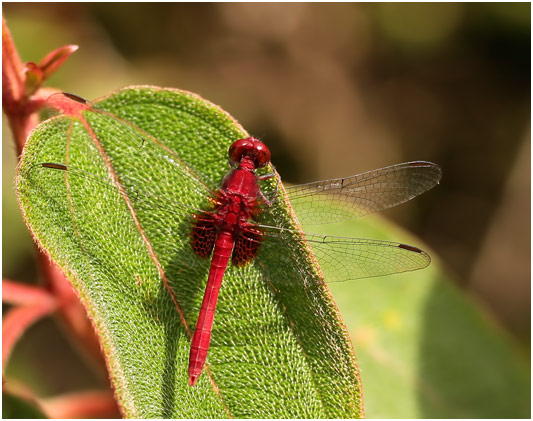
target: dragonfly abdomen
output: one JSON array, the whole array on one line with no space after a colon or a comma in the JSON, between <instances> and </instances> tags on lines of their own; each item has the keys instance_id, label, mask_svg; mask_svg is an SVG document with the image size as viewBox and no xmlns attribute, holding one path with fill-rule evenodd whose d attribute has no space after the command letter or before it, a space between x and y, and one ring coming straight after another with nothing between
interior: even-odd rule
<instances>
[{"instance_id":1,"label":"dragonfly abdomen","mask_svg":"<svg viewBox=\"0 0 533 421\"><path fill-rule=\"evenodd\" d=\"M194 385L202 370L209 348L213 321L218 297L222 280L230 258L231 257L234 243L233 233L229 231L220 231L216 239L208 279L204 296L194 334L191 343L191 347L189 361L189 384Z\"/></svg>"}]
</instances>

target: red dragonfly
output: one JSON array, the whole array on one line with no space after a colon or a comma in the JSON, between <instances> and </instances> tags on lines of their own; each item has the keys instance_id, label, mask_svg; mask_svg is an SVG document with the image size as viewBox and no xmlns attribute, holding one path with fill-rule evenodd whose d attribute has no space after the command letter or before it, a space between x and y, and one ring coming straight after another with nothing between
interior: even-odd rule
<instances>
[{"instance_id":1,"label":"red dragonfly","mask_svg":"<svg viewBox=\"0 0 533 421\"><path fill-rule=\"evenodd\" d=\"M265 225L260 222L277 198L277 188L267 194L261 191L260 182L275 177L274 173L258 175L257 171L270 165L270 151L264 143L253 137L237 140L229 147L229 159L233 169L223 178L220 188L216 188L200 174L146 134L75 95L65 94L59 108L68 114L77 116L91 133L96 124L89 125L80 112L87 111L116 125L117 135L113 140L138 145L148 143L155 145L151 156L158 160L158 175L167 167L187 178L194 187L191 191L208 198L212 205L210 210L199 210L174 199L165 206L161 194L152 192L155 185L149 176L138 177L131 168L129 175L113 175L111 181L66 164L47 162L34 165L31 171L39 171L36 176L48 191L54 169L68 173L69 179L120 190L136 209L171 209L172 215L193 216L191 229L192 247L195 253L202 258L212 258L205 293L191 342L189 362L189 384L193 387L202 372L209 350L216 305L222 280L230 259L235 266L244 266L256 258L265 242L301 241L310 244L319 261L328 265L334 276L339 281L390 274L420 269L430 264L430 257L419 248L401 243L300 233L290 227ZM285 188L291 203L302 223L311 224L331 223L351 219L400 204L430 189L438 183L441 177L441 170L435 163L416 161L391 166L349 177L321 181ZM68 200L72 201L73 192L69 192Z\"/></svg>"}]
</instances>

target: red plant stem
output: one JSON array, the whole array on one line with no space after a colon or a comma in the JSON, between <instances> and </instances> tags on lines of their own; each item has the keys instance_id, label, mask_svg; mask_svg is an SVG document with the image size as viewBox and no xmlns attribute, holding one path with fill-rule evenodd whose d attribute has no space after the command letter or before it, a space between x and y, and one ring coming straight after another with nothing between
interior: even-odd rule
<instances>
[{"instance_id":1,"label":"red plant stem","mask_svg":"<svg viewBox=\"0 0 533 421\"><path fill-rule=\"evenodd\" d=\"M40 400L40 403L47 415L52 418L59 419L84 418L120 418L120 413L118 409L112 393L108 391L83 391L52 398Z\"/></svg>"},{"instance_id":2,"label":"red plant stem","mask_svg":"<svg viewBox=\"0 0 533 421\"><path fill-rule=\"evenodd\" d=\"M7 98L11 99L11 103L21 102L24 95L23 85L24 81L23 76L24 66L19 56L8 28L3 17L2 20L2 55L3 59L2 70L3 99ZM4 100L4 106L9 105L9 101L6 105Z\"/></svg>"},{"instance_id":3,"label":"red plant stem","mask_svg":"<svg viewBox=\"0 0 533 421\"><path fill-rule=\"evenodd\" d=\"M32 116L27 114L24 110L26 99L24 93L24 66L17 51L10 33L4 19L2 19L2 99L4 111L7 115L11 130L12 130L17 148L18 155L20 155L23 146L28 133L38 122L36 115Z\"/></svg>"},{"instance_id":4,"label":"red plant stem","mask_svg":"<svg viewBox=\"0 0 533 421\"><path fill-rule=\"evenodd\" d=\"M8 118L11 130L14 136L15 142L17 149L17 155L21 156L20 155L26 139L29 133L32 129L38 122L37 116L33 115L28 116L23 114L11 114L10 118ZM7 109L6 112L7 115Z\"/></svg>"},{"instance_id":5,"label":"red plant stem","mask_svg":"<svg viewBox=\"0 0 533 421\"><path fill-rule=\"evenodd\" d=\"M27 306L42 303L40 302L51 301L55 302L54 296L52 295L42 287L23 284L6 279L2 279L2 301L9 304Z\"/></svg>"},{"instance_id":6,"label":"red plant stem","mask_svg":"<svg viewBox=\"0 0 533 421\"><path fill-rule=\"evenodd\" d=\"M8 119L9 124L14 137L17 150L17 155L20 156L26 140L30 132L39 122L37 113L44 105L49 95L57 90L39 88L33 95L27 96L25 92L25 67L18 53L8 28L4 19L2 17L2 99L3 109ZM71 45L71 50L75 51Z\"/></svg>"}]
</instances>

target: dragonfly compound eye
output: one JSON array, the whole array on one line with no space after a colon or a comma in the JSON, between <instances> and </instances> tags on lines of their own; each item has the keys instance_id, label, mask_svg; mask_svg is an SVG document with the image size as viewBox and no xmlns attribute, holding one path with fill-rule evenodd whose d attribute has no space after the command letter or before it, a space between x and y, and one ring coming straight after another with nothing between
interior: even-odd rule
<instances>
[{"instance_id":1,"label":"dragonfly compound eye","mask_svg":"<svg viewBox=\"0 0 533 421\"><path fill-rule=\"evenodd\" d=\"M254 161L258 168L263 167L270 162L271 156L269 149L263 142L253 137L242 139L240 139L234 142L229 149L229 157L232 162L239 163L243 156L250 156Z\"/></svg>"}]
</instances>

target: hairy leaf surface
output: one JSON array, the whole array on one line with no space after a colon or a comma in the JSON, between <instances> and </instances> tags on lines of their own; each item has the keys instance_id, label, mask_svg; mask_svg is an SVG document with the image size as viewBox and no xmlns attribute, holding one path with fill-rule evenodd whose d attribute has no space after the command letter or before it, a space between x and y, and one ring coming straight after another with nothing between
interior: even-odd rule
<instances>
[{"instance_id":1,"label":"hairy leaf surface","mask_svg":"<svg viewBox=\"0 0 533 421\"><path fill-rule=\"evenodd\" d=\"M62 268L78 292L96 328L102 344L120 404L126 417L153 418L221 418L225 417L312 418L359 417L363 416L358 370L346 330L308 249L289 241L282 248L265 245L252 264L244 268L229 267L222 285L207 365L196 387L188 387L187 369L190 338L198 315L210 263L194 254L190 245L192 210L210 208L205 189L214 188L228 170L227 151L232 142L248 135L242 127L223 110L189 92L151 87L131 87L119 91L94 104L101 112L96 114L78 104L69 109L63 103L65 114L44 122L33 132L25 147L16 186L24 216L36 240ZM271 208L272 219L297 229L286 202L281 198ZM285 196L278 178L263 182L263 190ZM40 163L61 164L57 168Z\"/></svg>"}]
</instances>

